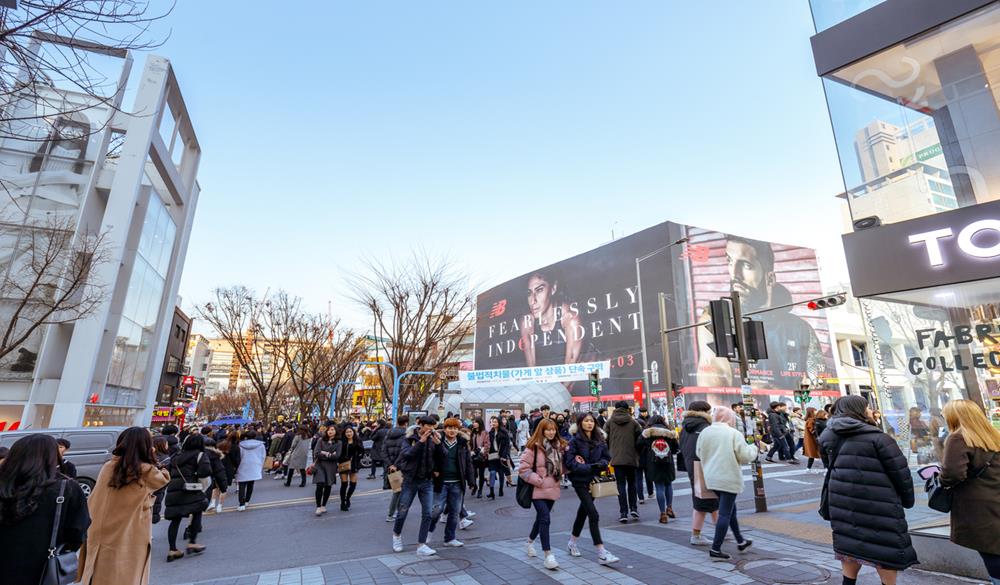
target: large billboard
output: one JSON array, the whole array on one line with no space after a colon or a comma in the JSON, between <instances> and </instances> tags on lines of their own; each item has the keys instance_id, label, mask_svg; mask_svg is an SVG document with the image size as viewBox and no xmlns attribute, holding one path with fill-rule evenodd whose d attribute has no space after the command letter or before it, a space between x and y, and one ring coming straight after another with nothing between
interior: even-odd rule
<instances>
[{"instance_id":1,"label":"large billboard","mask_svg":"<svg viewBox=\"0 0 1000 585\"><path fill-rule=\"evenodd\" d=\"M603 381L602 397L632 397L633 382L643 378L636 260L685 237L685 243L673 246L640 262L650 384L655 396L664 389L657 295L666 292L669 327L692 324L706 320L708 302L737 290L747 311L766 309L822 295L815 252L810 249L767 242L666 222L552 265L534 270L478 295L475 354L475 369L531 367L610 360L611 376ZM791 394L805 375L814 380L835 375L826 316L798 307L768 311L759 315L765 326L770 357L750 366L752 384L760 395ZM738 401L722 395L738 393L739 375L737 366L714 356L707 344L711 340L707 327L701 326L670 335L672 383L685 395L709 396L713 402ZM576 401L588 399L590 392L585 381L566 385Z\"/></svg>"}]
</instances>

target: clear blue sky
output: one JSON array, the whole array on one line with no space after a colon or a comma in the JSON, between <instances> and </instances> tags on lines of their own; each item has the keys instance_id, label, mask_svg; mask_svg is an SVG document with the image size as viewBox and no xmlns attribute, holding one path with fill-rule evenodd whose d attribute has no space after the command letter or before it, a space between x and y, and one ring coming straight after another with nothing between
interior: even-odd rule
<instances>
[{"instance_id":1,"label":"clear blue sky","mask_svg":"<svg viewBox=\"0 0 1000 585\"><path fill-rule=\"evenodd\" d=\"M171 38L156 51L172 60L204 152L199 176L202 192L181 288L185 308L205 300L214 286L242 283L261 289L278 286L302 297L316 310L325 310L328 300L355 325L365 325L345 296L343 278L365 258L404 255L414 248L449 255L485 287L602 244L612 238L667 220L819 248L823 267L839 271L840 210L834 195L843 190L822 90L810 53L811 20L806 0L698 2L663 1L605 2L575 0L482 2L396 1L278 3L182 0L169 18Z\"/></svg>"}]
</instances>

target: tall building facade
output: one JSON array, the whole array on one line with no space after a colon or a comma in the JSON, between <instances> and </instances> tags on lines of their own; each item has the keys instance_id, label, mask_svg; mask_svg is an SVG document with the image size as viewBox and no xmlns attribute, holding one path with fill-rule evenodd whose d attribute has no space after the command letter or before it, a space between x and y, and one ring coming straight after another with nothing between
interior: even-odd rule
<instances>
[{"instance_id":1,"label":"tall building facade","mask_svg":"<svg viewBox=\"0 0 1000 585\"><path fill-rule=\"evenodd\" d=\"M844 182L845 248L854 295L859 299L865 337L846 339L843 355L850 355L853 365L871 370L872 402L883 411L886 426L915 464L940 459L944 421L940 410L949 400L964 398L977 402L1000 423L1000 235L1000 2L983 0L857 0L842 2L810 1L817 32L811 39L816 68L824 87Z\"/></svg>"},{"instance_id":2,"label":"tall building facade","mask_svg":"<svg viewBox=\"0 0 1000 585\"><path fill-rule=\"evenodd\" d=\"M105 51L95 44L93 49L120 69L117 88L106 100L54 86L35 100L14 100L15 118L32 119L0 141L0 179L11 191L0 207L0 249L5 287L14 277L19 256L24 254L24 242L51 232L53 218L76 239L101 235L105 261L93 264L87 282L100 283L105 292L84 319L41 326L14 353L0 362L0 420L19 420L23 428L148 424L160 386L179 284L200 189L197 181L200 147L170 61L152 54L138 67L127 52ZM134 104L124 105L125 86L135 87Z\"/></svg>"}]
</instances>

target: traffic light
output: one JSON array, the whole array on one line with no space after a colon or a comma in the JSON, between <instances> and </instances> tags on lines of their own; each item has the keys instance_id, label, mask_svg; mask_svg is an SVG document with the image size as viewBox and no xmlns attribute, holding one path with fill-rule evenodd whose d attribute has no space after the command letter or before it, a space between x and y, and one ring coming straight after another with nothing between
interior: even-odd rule
<instances>
[{"instance_id":1,"label":"traffic light","mask_svg":"<svg viewBox=\"0 0 1000 585\"><path fill-rule=\"evenodd\" d=\"M763 322L749 319L744 323L744 333L746 341L747 360L751 361L758 361L767 359L768 355Z\"/></svg>"},{"instance_id":2,"label":"traffic light","mask_svg":"<svg viewBox=\"0 0 1000 585\"><path fill-rule=\"evenodd\" d=\"M731 359L736 358L731 309L727 301L721 300L710 301L711 325L713 340L710 347L717 357Z\"/></svg>"},{"instance_id":3,"label":"traffic light","mask_svg":"<svg viewBox=\"0 0 1000 585\"><path fill-rule=\"evenodd\" d=\"M842 294L838 294L832 296L814 300L807 303L807 308L811 310L819 310L833 307L841 305L846 302L846 295Z\"/></svg>"},{"instance_id":4,"label":"traffic light","mask_svg":"<svg viewBox=\"0 0 1000 585\"><path fill-rule=\"evenodd\" d=\"M810 389L802 389L800 390L794 390L794 397L795 401L801 403L799 404L804 404L810 400Z\"/></svg>"},{"instance_id":5,"label":"traffic light","mask_svg":"<svg viewBox=\"0 0 1000 585\"><path fill-rule=\"evenodd\" d=\"M592 371L589 375L589 380L590 392L592 396L598 396L600 392L600 376L599 371Z\"/></svg>"}]
</instances>

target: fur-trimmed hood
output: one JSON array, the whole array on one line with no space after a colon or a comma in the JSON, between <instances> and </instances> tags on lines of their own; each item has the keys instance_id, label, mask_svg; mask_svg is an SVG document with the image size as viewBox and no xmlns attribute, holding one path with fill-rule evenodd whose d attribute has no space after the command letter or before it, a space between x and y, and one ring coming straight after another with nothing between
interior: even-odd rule
<instances>
[{"instance_id":1,"label":"fur-trimmed hood","mask_svg":"<svg viewBox=\"0 0 1000 585\"><path fill-rule=\"evenodd\" d=\"M698 411L689 411L685 410L682 415L682 418L693 417L699 417L703 418L710 423L712 422L711 413Z\"/></svg>"},{"instance_id":2,"label":"fur-trimmed hood","mask_svg":"<svg viewBox=\"0 0 1000 585\"><path fill-rule=\"evenodd\" d=\"M673 439L677 438L676 432L668 428L657 426L649 427L643 430L642 437L646 439L656 438Z\"/></svg>"},{"instance_id":3,"label":"fur-trimmed hood","mask_svg":"<svg viewBox=\"0 0 1000 585\"><path fill-rule=\"evenodd\" d=\"M468 428L464 427L459 427L458 434L459 438L464 438L466 442L471 442L471 432Z\"/></svg>"},{"instance_id":4,"label":"fur-trimmed hood","mask_svg":"<svg viewBox=\"0 0 1000 585\"><path fill-rule=\"evenodd\" d=\"M405 439L407 440L414 439L417 431L421 425L414 424L407 427L405 434Z\"/></svg>"}]
</instances>

